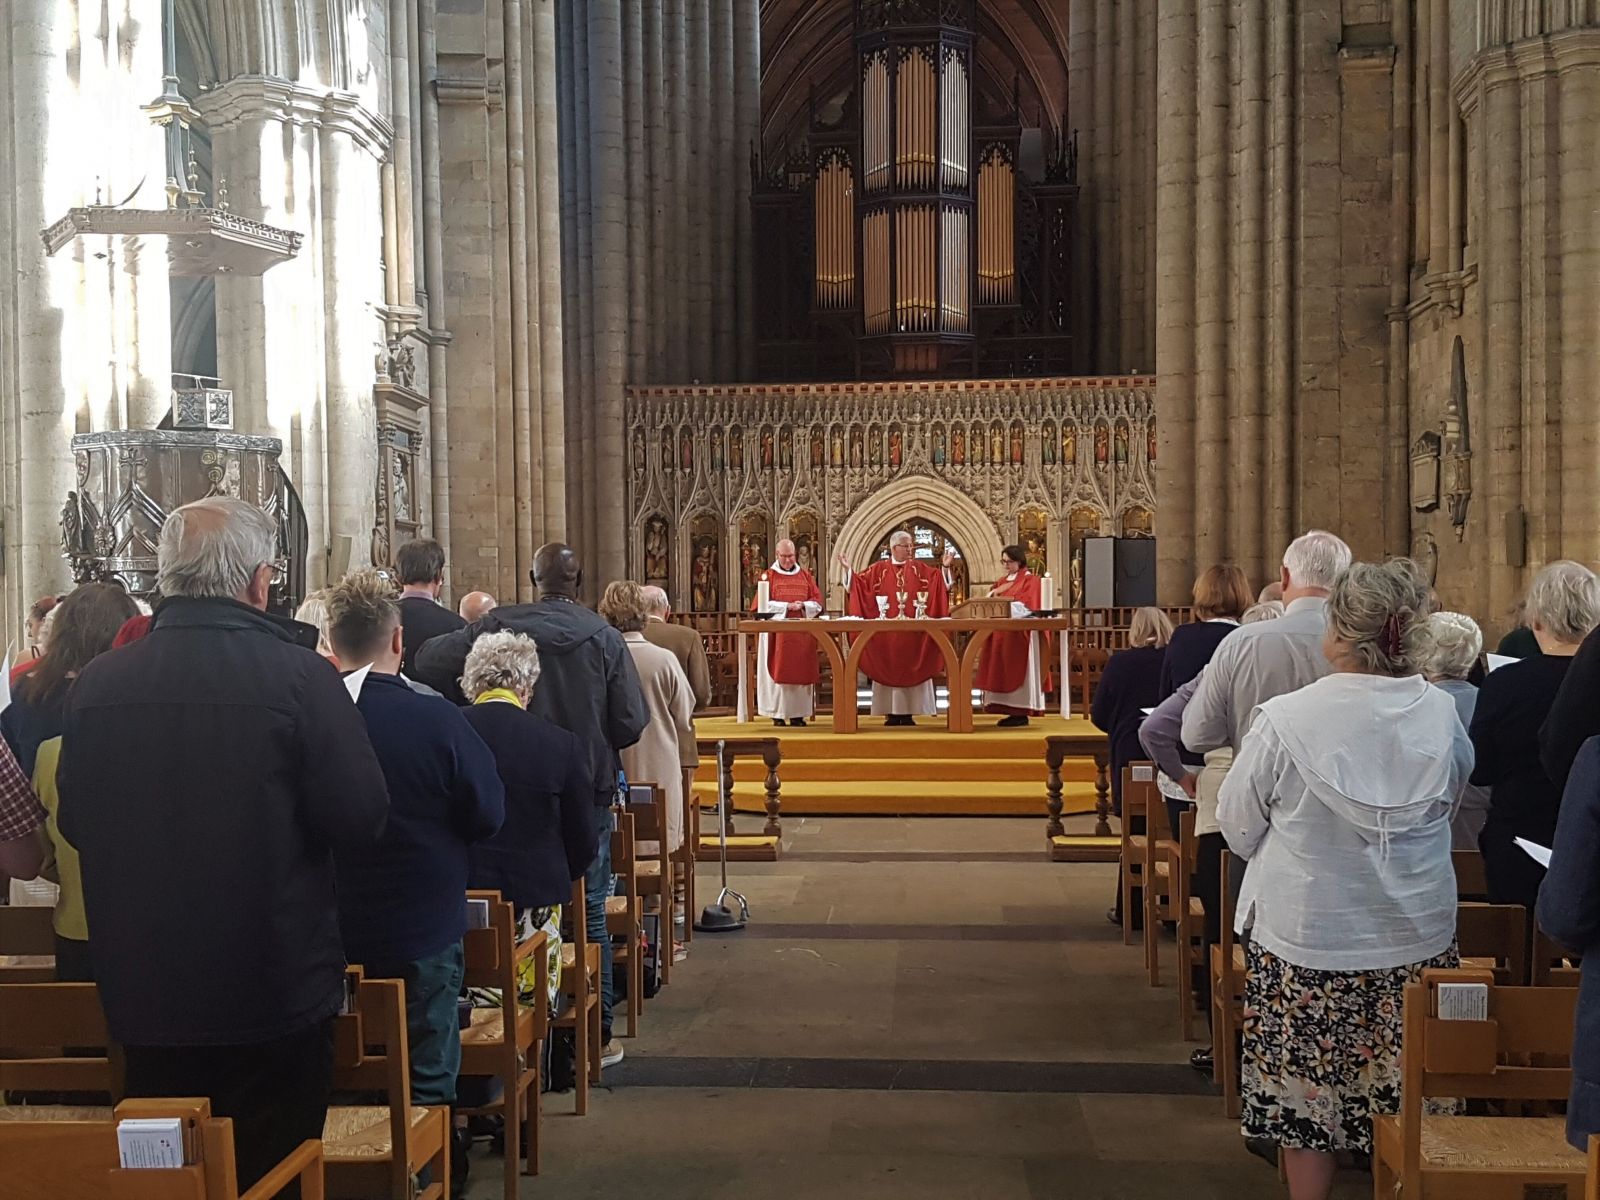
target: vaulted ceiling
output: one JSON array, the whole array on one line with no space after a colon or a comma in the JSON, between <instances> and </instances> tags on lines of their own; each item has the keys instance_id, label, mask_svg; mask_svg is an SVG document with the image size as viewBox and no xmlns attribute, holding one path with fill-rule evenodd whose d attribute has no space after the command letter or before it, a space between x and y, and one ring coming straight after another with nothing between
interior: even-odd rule
<instances>
[{"instance_id":1,"label":"vaulted ceiling","mask_svg":"<svg viewBox=\"0 0 1600 1200\"><path fill-rule=\"evenodd\" d=\"M827 111L849 93L854 79L853 0L761 0L762 46L762 137L767 153L779 153L808 129L812 94L820 110ZM1068 29L1066 0L979 0L977 91L990 107L1008 107L1016 87L1026 123L1054 127L1065 119L1067 96Z\"/></svg>"}]
</instances>

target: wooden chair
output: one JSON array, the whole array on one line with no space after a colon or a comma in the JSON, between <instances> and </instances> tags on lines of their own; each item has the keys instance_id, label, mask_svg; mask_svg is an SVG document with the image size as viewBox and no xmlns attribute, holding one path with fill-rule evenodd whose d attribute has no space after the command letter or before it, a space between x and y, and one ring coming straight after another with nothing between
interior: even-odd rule
<instances>
[{"instance_id":1,"label":"wooden chair","mask_svg":"<svg viewBox=\"0 0 1600 1200\"><path fill-rule=\"evenodd\" d=\"M121 1061L112 1045L96 985L87 983L22 983L0 985L0 1092L87 1093L116 1097L121 1093ZM39 1119L110 1119L110 1107L47 1104L0 1106L0 1122ZM74 1047L73 1056L63 1055L63 1047ZM104 1054L86 1053L104 1047Z\"/></svg>"},{"instance_id":2,"label":"wooden chair","mask_svg":"<svg viewBox=\"0 0 1600 1200\"><path fill-rule=\"evenodd\" d=\"M470 1026L461 1033L460 1075L490 1077L500 1083L498 1100L478 1107L457 1106L456 1113L463 1116L500 1115L504 1129L504 1193L507 1200L517 1200L519 1170L536 1175L540 1165L541 1072L542 1050L550 1026L548 940L542 929L519 941L514 908L496 891L468 891L468 898L488 902L488 927L468 931L464 938L466 987L497 990L501 1000L500 1008L472 1008ZM522 1004L519 994L522 963L534 962L535 1003Z\"/></svg>"},{"instance_id":3,"label":"wooden chair","mask_svg":"<svg viewBox=\"0 0 1600 1200\"><path fill-rule=\"evenodd\" d=\"M0 1124L0 1161L6 1165L0 1180L0 1195L9 1200L61 1200L79 1197L112 1200L269 1200L298 1180L302 1200L326 1200L322 1143L313 1140L305 1142L246 1191L239 1191L231 1120L211 1117L206 1099L129 1099L101 1118L45 1122L12 1122ZM196 1152L194 1164L169 1169L121 1168L116 1126L121 1120L175 1117L184 1122Z\"/></svg>"},{"instance_id":4,"label":"wooden chair","mask_svg":"<svg viewBox=\"0 0 1600 1200\"><path fill-rule=\"evenodd\" d=\"M587 937L585 881L581 878L574 882L569 914L570 936L562 943L560 991L568 1002L561 1014L550 1019L551 1027L572 1030L575 1044L575 1113L580 1116L588 1115L590 1086L600 1081L602 1045L602 1015L600 989L602 984L601 948Z\"/></svg>"},{"instance_id":5,"label":"wooden chair","mask_svg":"<svg viewBox=\"0 0 1600 1200\"><path fill-rule=\"evenodd\" d=\"M336 1018L333 1085L336 1092L382 1093L382 1105L338 1105L328 1108L322 1142L328 1192L341 1200L446 1200L450 1176L451 1116L448 1106L423 1107L411 1104L409 1051L404 983L400 980L360 978L355 985L355 1010ZM425 1188L414 1188L414 1178L426 1169L430 1181Z\"/></svg>"},{"instance_id":6,"label":"wooden chair","mask_svg":"<svg viewBox=\"0 0 1600 1200\"><path fill-rule=\"evenodd\" d=\"M1164 799L1153 787L1146 804L1146 835L1144 845L1143 939L1149 986L1160 987L1160 937L1164 923L1176 921L1176 877L1180 869L1178 844L1172 833Z\"/></svg>"},{"instance_id":7,"label":"wooden chair","mask_svg":"<svg viewBox=\"0 0 1600 1200\"><path fill-rule=\"evenodd\" d=\"M1481 852L1467 850L1452 851L1452 863L1456 877L1458 900L1488 902L1486 870Z\"/></svg>"},{"instance_id":8,"label":"wooden chair","mask_svg":"<svg viewBox=\"0 0 1600 1200\"><path fill-rule=\"evenodd\" d=\"M673 962L673 923L674 875L668 852L666 816L660 788L652 783L635 783L631 785L629 809L635 817L636 853L640 893L647 913L653 911L658 921L658 935L655 941L658 957L658 977L662 985L670 984Z\"/></svg>"},{"instance_id":9,"label":"wooden chair","mask_svg":"<svg viewBox=\"0 0 1600 1200\"><path fill-rule=\"evenodd\" d=\"M1581 969L1578 962L1578 956L1550 938L1535 925L1532 941L1532 955L1530 968L1531 982L1534 986L1578 987L1581 979Z\"/></svg>"},{"instance_id":10,"label":"wooden chair","mask_svg":"<svg viewBox=\"0 0 1600 1200\"><path fill-rule=\"evenodd\" d=\"M628 982L626 1019L627 1037L636 1038L644 997L644 954L641 946L643 915L636 856L635 819L631 812L624 811L617 813L617 827L611 836L611 859L613 872L619 881L620 893L609 897L606 902L607 930L613 945L613 973L625 969Z\"/></svg>"},{"instance_id":11,"label":"wooden chair","mask_svg":"<svg viewBox=\"0 0 1600 1200\"><path fill-rule=\"evenodd\" d=\"M1153 766L1150 781L1133 779L1134 767L1150 764L1128 764L1122 770L1122 809L1120 819L1120 902L1124 945L1135 945L1135 911L1142 911L1147 809L1153 803L1160 804L1161 797L1153 781Z\"/></svg>"},{"instance_id":12,"label":"wooden chair","mask_svg":"<svg viewBox=\"0 0 1600 1200\"><path fill-rule=\"evenodd\" d=\"M683 822L684 840L675 859L675 868L681 881L685 916L684 939L686 946L693 941L695 915L698 911L697 894L696 865L700 843L700 808L693 791L694 768L683 768Z\"/></svg>"},{"instance_id":13,"label":"wooden chair","mask_svg":"<svg viewBox=\"0 0 1600 1200\"><path fill-rule=\"evenodd\" d=\"M1186 1041L1195 1039L1195 1015L1194 979L1196 971L1206 970L1204 909L1198 897L1193 894L1193 879L1197 858L1196 811L1190 806L1181 815L1177 851L1172 861L1174 896L1173 907L1177 918L1178 968L1178 992L1182 1038Z\"/></svg>"},{"instance_id":14,"label":"wooden chair","mask_svg":"<svg viewBox=\"0 0 1600 1200\"><path fill-rule=\"evenodd\" d=\"M1498 986L1489 970L1426 971L1421 981L1405 988L1401 1113L1374 1117L1374 1195L1409 1200L1509 1200L1530 1195L1576 1196L1585 1176L1585 1157L1567 1145L1563 1117L1449 1116L1423 1114L1424 1101L1430 1098L1489 1101L1555 1101L1567 1099L1571 1078L1569 1060L1577 997L1571 989ZM1446 983L1484 983L1489 989L1488 1019L1480 1022L1438 1018L1438 987ZM1564 1064L1531 1066L1529 1062Z\"/></svg>"},{"instance_id":15,"label":"wooden chair","mask_svg":"<svg viewBox=\"0 0 1600 1200\"><path fill-rule=\"evenodd\" d=\"M1245 950L1235 940L1234 926L1236 913L1233 883L1235 859L1225 850L1221 857L1221 931L1219 944L1211 947L1209 968L1211 973L1213 1054L1215 1077L1223 1092L1225 1116L1238 1120L1241 1110L1238 1047L1243 1019L1246 966Z\"/></svg>"},{"instance_id":16,"label":"wooden chair","mask_svg":"<svg viewBox=\"0 0 1600 1200\"><path fill-rule=\"evenodd\" d=\"M1093 696L1109 659L1109 652L1103 648L1093 647L1081 647L1070 651L1069 669L1076 675L1082 714L1086 716L1091 712Z\"/></svg>"},{"instance_id":17,"label":"wooden chair","mask_svg":"<svg viewBox=\"0 0 1600 1200\"><path fill-rule=\"evenodd\" d=\"M1527 910L1522 905L1495 905L1467 901L1457 906L1457 938L1463 967L1493 970L1496 983L1505 986L1523 986L1529 983L1528 958L1528 936L1529 922Z\"/></svg>"},{"instance_id":18,"label":"wooden chair","mask_svg":"<svg viewBox=\"0 0 1600 1200\"><path fill-rule=\"evenodd\" d=\"M0 984L46 982L55 981L55 944L53 923L54 909L44 905L0 905Z\"/></svg>"},{"instance_id":19,"label":"wooden chair","mask_svg":"<svg viewBox=\"0 0 1600 1200\"><path fill-rule=\"evenodd\" d=\"M1585 1200L1600 1200L1600 1136L1590 1136L1587 1160L1588 1165L1586 1177Z\"/></svg>"}]
</instances>

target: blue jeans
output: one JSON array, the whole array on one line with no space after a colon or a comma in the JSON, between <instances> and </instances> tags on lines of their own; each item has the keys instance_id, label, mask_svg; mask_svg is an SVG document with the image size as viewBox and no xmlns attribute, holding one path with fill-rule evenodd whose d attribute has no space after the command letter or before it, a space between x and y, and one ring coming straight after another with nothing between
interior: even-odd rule
<instances>
[{"instance_id":1,"label":"blue jeans","mask_svg":"<svg viewBox=\"0 0 1600 1200\"><path fill-rule=\"evenodd\" d=\"M614 879L612 869L610 836L613 820L610 810L596 807L595 819L600 831L597 854L585 873L586 923L588 939L600 947L601 969L601 1020L603 1041L610 1041L612 1027L613 999L613 958L604 904L613 891Z\"/></svg>"},{"instance_id":2,"label":"blue jeans","mask_svg":"<svg viewBox=\"0 0 1600 1200\"><path fill-rule=\"evenodd\" d=\"M464 954L462 942L457 941L433 955L405 963L366 968L367 977L397 979L404 981L410 1065L412 1103L419 1106L449 1106L455 1104L461 1049L457 1005L464 979Z\"/></svg>"}]
</instances>

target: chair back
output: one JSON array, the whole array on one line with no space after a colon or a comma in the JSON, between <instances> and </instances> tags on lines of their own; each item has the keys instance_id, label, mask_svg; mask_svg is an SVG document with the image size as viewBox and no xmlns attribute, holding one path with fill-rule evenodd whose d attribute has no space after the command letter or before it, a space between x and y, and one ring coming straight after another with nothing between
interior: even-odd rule
<instances>
[{"instance_id":1,"label":"chair back","mask_svg":"<svg viewBox=\"0 0 1600 1200\"><path fill-rule=\"evenodd\" d=\"M1535 925L1532 942L1531 983L1535 986L1579 987L1581 972L1576 954L1557 943Z\"/></svg>"},{"instance_id":2,"label":"chair back","mask_svg":"<svg viewBox=\"0 0 1600 1200\"><path fill-rule=\"evenodd\" d=\"M1458 900L1485 902L1489 900L1485 865L1482 854L1476 851L1464 850L1454 850L1451 854L1457 885Z\"/></svg>"},{"instance_id":3,"label":"chair back","mask_svg":"<svg viewBox=\"0 0 1600 1200\"><path fill-rule=\"evenodd\" d=\"M1223 849L1220 859L1221 899L1220 908L1220 939L1221 983L1224 996L1232 996L1238 992L1240 983L1234 960L1236 941L1235 926L1237 907L1234 879L1237 861L1229 850Z\"/></svg>"},{"instance_id":4,"label":"chair back","mask_svg":"<svg viewBox=\"0 0 1600 1200\"><path fill-rule=\"evenodd\" d=\"M508 1065L513 1073L506 1078L515 1078L519 1051L518 1038L510 1032L515 1027L522 963L532 957L535 967L534 1040L543 1040L548 1034L549 1012L549 964L547 952L548 938L541 929L518 942L516 914L512 904L495 890L468 890L467 898L486 902L490 918L487 927L467 931L464 939L465 987L497 990L502 998L502 1015Z\"/></svg>"},{"instance_id":5,"label":"chair back","mask_svg":"<svg viewBox=\"0 0 1600 1200\"><path fill-rule=\"evenodd\" d=\"M56 952L53 922L54 908L41 905L0 905L0 983L51 982L56 978L53 960Z\"/></svg>"},{"instance_id":6,"label":"chair back","mask_svg":"<svg viewBox=\"0 0 1600 1200\"><path fill-rule=\"evenodd\" d=\"M665 810L662 788L651 782L631 783L627 812L632 814L634 819L636 862L650 861L659 862L659 877L644 876L639 889L646 894L657 894L670 900L673 879L668 848L668 816ZM638 848L646 844L654 848L642 854Z\"/></svg>"},{"instance_id":7,"label":"chair back","mask_svg":"<svg viewBox=\"0 0 1600 1200\"><path fill-rule=\"evenodd\" d=\"M634 812L624 809L616 813L616 826L611 835L611 857L613 874L621 881L622 895L626 897L630 914L635 911L640 890L637 858L636 819Z\"/></svg>"},{"instance_id":8,"label":"chair back","mask_svg":"<svg viewBox=\"0 0 1600 1200\"><path fill-rule=\"evenodd\" d=\"M17 983L0 985L0 1091L48 1091L121 1093L120 1059L114 1052L97 988L93 983ZM61 1049L67 1046L106 1050L104 1054L64 1057Z\"/></svg>"},{"instance_id":9,"label":"chair back","mask_svg":"<svg viewBox=\"0 0 1600 1200\"><path fill-rule=\"evenodd\" d=\"M390 1156L388 1166L392 1196L408 1195L410 1172L410 1118L411 1102L409 1049L404 984L401 980L358 978L354 981L355 1009L336 1018L333 1086L336 1092L380 1092L389 1110ZM330 1108L330 1120L338 1121L339 1108Z\"/></svg>"},{"instance_id":10,"label":"chair back","mask_svg":"<svg viewBox=\"0 0 1600 1200\"><path fill-rule=\"evenodd\" d=\"M1496 905L1472 902L1458 904L1457 917L1457 937L1461 958L1475 967L1486 965L1493 969L1496 983L1503 985L1524 985L1528 983L1528 912L1522 905ZM1475 960L1487 960L1484 964Z\"/></svg>"}]
</instances>

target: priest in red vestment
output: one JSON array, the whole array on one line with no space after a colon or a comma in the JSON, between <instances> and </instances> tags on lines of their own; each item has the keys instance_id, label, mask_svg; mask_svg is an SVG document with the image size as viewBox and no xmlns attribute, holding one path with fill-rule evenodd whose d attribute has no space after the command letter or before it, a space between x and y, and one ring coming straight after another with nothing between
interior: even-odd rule
<instances>
[{"instance_id":1,"label":"priest in red vestment","mask_svg":"<svg viewBox=\"0 0 1600 1200\"><path fill-rule=\"evenodd\" d=\"M818 643L808 634L761 633L757 648L757 704L759 715L772 717L774 725L804 726L815 711L815 687L819 680ZM798 565L795 543L786 538L776 544L777 559L758 581L767 584L767 609L777 619L815 618L823 609L822 595L810 571ZM759 593L751 608L760 603Z\"/></svg>"},{"instance_id":2,"label":"priest in red vestment","mask_svg":"<svg viewBox=\"0 0 1600 1200\"><path fill-rule=\"evenodd\" d=\"M872 715L885 715L887 726L911 726L915 715L936 713L934 678L943 669L943 657L932 639L921 633L876 634L864 650L860 668L872 682ZM949 616L948 582L944 570L914 559L911 534L899 530L890 537L890 558L874 563L862 572L852 573L849 563L841 558L849 591L849 614L870 619L900 617L903 594L904 616L916 616L919 598L926 597L925 617L937 618Z\"/></svg>"},{"instance_id":3,"label":"priest in red vestment","mask_svg":"<svg viewBox=\"0 0 1600 1200\"><path fill-rule=\"evenodd\" d=\"M1044 664L1043 639L1036 633L1002 631L990 634L983 646L974 684L982 690L985 711L1005 714L999 723L1001 727L1027 726L1030 717L1045 712L1044 692L1050 677ZM1013 544L1002 551L1003 577L990 589L990 597L1010 599L1010 617L1025 618L1042 607L1042 579L1027 568L1025 550Z\"/></svg>"}]
</instances>

